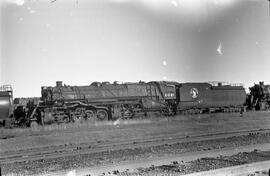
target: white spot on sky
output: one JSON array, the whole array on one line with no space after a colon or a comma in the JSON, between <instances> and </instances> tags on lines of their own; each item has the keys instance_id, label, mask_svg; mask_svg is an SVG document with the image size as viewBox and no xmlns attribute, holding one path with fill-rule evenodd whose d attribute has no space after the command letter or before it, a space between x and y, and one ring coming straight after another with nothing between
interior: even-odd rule
<instances>
[{"instance_id":1,"label":"white spot on sky","mask_svg":"<svg viewBox=\"0 0 270 176\"><path fill-rule=\"evenodd\" d=\"M178 6L178 3L174 0L170 2L172 3L171 4L176 7Z\"/></svg>"},{"instance_id":2,"label":"white spot on sky","mask_svg":"<svg viewBox=\"0 0 270 176\"><path fill-rule=\"evenodd\" d=\"M75 170L71 170L73 171L69 171L67 174L67 176L76 176L76 174Z\"/></svg>"},{"instance_id":3,"label":"white spot on sky","mask_svg":"<svg viewBox=\"0 0 270 176\"><path fill-rule=\"evenodd\" d=\"M23 0L16 0L16 4L19 6L21 6L26 2Z\"/></svg>"},{"instance_id":4,"label":"white spot on sky","mask_svg":"<svg viewBox=\"0 0 270 176\"><path fill-rule=\"evenodd\" d=\"M21 21L23 21L23 18L21 17L18 19Z\"/></svg>"},{"instance_id":5,"label":"white spot on sky","mask_svg":"<svg viewBox=\"0 0 270 176\"><path fill-rule=\"evenodd\" d=\"M167 77L165 76L163 76L163 80L167 80Z\"/></svg>"},{"instance_id":6,"label":"white spot on sky","mask_svg":"<svg viewBox=\"0 0 270 176\"><path fill-rule=\"evenodd\" d=\"M217 51L219 55L223 55L222 49L222 45L220 41L218 48L217 47Z\"/></svg>"},{"instance_id":7,"label":"white spot on sky","mask_svg":"<svg viewBox=\"0 0 270 176\"><path fill-rule=\"evenodd\" d=\"M161 63L165 66L167 65L167 62L165 60Z\"/></svg>"},{"instance_id":8,"label":"white spot on sky","mask_svg":"<svg viewBox=\"0 0 270 176\"><path fill-rule=\"evenodd\" d=\"M259 45L259 42L257 41L254 43L257 45Z\"/></svg>"}]
</instances>

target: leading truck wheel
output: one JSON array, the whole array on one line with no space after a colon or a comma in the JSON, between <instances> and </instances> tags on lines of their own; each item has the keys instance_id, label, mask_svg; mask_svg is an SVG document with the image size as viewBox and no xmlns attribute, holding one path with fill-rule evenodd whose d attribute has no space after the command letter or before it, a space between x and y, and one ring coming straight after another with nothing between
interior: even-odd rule
<instances>
[{"instance_id":1,"label":"leading truck wheel","mask_svg":"<svg viewBox=\"0 0 270 176\"><path fill-rule=\"evenodd\" d=\"M97 113L97 119L100 120L108 120L108 112L105 110L98 110Z\"/></svg>"}]
</instances>

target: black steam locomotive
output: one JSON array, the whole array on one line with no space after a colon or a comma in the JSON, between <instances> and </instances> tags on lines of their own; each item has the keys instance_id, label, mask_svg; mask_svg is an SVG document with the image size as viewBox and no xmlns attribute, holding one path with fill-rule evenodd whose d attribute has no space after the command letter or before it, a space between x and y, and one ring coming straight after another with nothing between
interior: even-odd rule
<instances>
[{"instance_id":1,"label":"black steam locomotive","mask_svg":"<svg viewBox=\"0 0 270 176\"><path fill-rule=\"evenodd\" d=\"M82 86L71 86L63 85L61 81L58 81L55 87L41 87L41 98L18 99L14 99L14 110L13 116L18 121L22 121L28 124L32 123L57 122L70 122L86 120L108 120L122 118L131 118L137 114L147 115L148 112L159 112L164 115L168 116L180 113L187 114L193 114L207 112L234 112L241 111L246 103L246 93L244 87L239 85L200 83L189 83L167 82L163 81L159 82L155 81L150 82L126 83L120 84L116 82L111 84L108 82L94 82L90 85ZM255 84L256 88L250 88L251 92L250 96L249 106L259 106L254 102L260 102L260 107L269 108L269 86L258 89ZM265 106L261 104L265 101Z\"/></svg>"},{"instance_id":2,"label":"black steam locomotive","mask_svg":"<svg viewBox=\"0 0 270 176\"><path fill-rule=\"evenodd\" d=\"M152 82L146 83L142 82L136 83L127 83L123 84L103 82L104 83L95 82L88 86L63 86L60 80L55 87L42 87L42 93L40 107L44 113L44 116L54 116L56 121L75 121L83 119L90 119L105 120L119 118L130 118L137 113L144 113L150 111L160 111L165 114L169 115L176 112L177 104L176 92L175 92L177 85L175 84L163 82Z\"/></svg>"},{"instance_id":3,"label":"black steam locomotive","mask_svg":"<svg viewBox=\"0 0 270 176\"><path fill-rule=\"evenodd\" d=\"M250 94L248 95L247 102L248 106L256 110L265 110L270 109L270 85L264 85L264 82L259 82L259 84L254 84L254 86L249 88L250 90Z\"/></svg>"}]
</instances>

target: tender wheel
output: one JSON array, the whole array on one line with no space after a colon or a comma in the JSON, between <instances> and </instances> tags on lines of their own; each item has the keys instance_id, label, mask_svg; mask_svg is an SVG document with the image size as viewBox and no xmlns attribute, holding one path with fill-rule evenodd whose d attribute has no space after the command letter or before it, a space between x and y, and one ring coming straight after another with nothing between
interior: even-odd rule
<instances>
[{"instance_id":1,"label":"tender wheel","mask_svg":"<svg viewBox=\"0 0 270 176\"><path fill-rule=\"evenodd\" d=\"M105 110L98 110L97 113L97 119L100 120L108 120L108 112Z\"/></svg>"}]
</instances>

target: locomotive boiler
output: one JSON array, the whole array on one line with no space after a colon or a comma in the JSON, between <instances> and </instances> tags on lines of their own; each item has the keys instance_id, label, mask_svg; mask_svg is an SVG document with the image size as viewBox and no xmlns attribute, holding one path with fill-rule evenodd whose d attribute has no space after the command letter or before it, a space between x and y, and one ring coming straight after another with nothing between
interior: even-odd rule
<instances>
[{"instance_id":1,"label":"locomotive boiler","mask_svg":"<svg viewBox=\"0 0 270 176\"><path fill-rule=\"evenodd\" d=\"M43 116L52 118L56 121L76 121L82 119L91 119L104 120L116 118L130 118L137 113L144 113L150 111L159 111L165 114L169 114L176 113L177 102L176 101L176 84L171 84L168 82L149 82L129 83L119 84L116 82L112 84L105 82L101 83L95 82L90 85L82 86L69 86L63 85L61 81L58 81L55 87L42 87L41 103L37 109Z\"/></svg>"}]
</instances>

